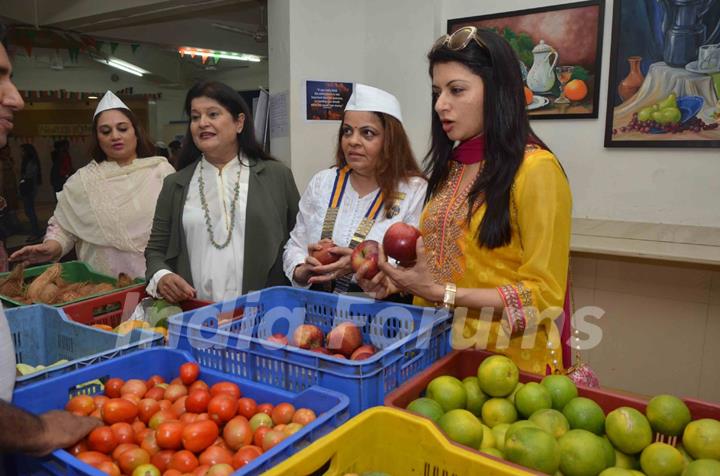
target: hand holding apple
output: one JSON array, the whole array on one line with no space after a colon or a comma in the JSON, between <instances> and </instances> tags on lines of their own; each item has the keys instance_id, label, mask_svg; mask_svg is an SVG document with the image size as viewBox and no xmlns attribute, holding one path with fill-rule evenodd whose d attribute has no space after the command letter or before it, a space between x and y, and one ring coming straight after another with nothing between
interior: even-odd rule
<instances>
[{"instance_id":1,"label":"hand holding apple","mask_svg":"<svg viewBox=\"0 0 720 476\"><path fill-rule=\"evenodd\" d=\"M379 264L380 270L386 274L391 284L401 291L408 292L412 294L434 302L442 301L444 293L444 286L435 282L427 262L427 258L422 237L418 237L416 245L416 252L417 258L416 262L412 267L394 266L387 262L381 260Z\"/></svg>"},{"instance_id":2,"label":"hand holding apple","mask_svg":"<svg viewBox=\"0 0 720 476\"><path fill-rule=\"evenodd\" d=\"M317 268L330 263L336 262L341 256L334 253L337 248L331 239L323 239L316 243L312 243L308 245L308 255L303 263L296 266L293 272L293 280L297 283L304 286L310 284L310 278L317 274L322 274L322 271L316 271Z\"/></svg>"},{"instance_id":3,"label":"hand holding apple","mask_svg":"<svg viewBox=\"0 0 720 476\"><path fill-rule=\"evenodd\" d=\"M323 239L319 242L308 246L308 249L310 256L316 259L320 265L325 265L333 263L341 257L333 253L331 250L337 246L330 239Z\"/></svg>"},{"instance_id":4,"label":"hand holding apple","mask_svg":"<svg viewBox=\"0 0 720 476\"><path fill-rule=\"evenodd\" d=\"M389 279L386 274L380 271L374 275L371 279L366 277L366 271L370 268L370 263L366 261L356 272L356 279L358 284L364 292L375 299L381 300L400 291L392 283ZM387 260L382 247L379 247L378 263L386 263Z\"/></svg>"},{"instance_id":5,"label":"hand holding apple","mask_svg":"<svg viewBox=\"0 0 720 476\"><path fill-rule=\"evenodd\" d=\"M372 240L365 240L354 249L351 258L351 264L353 271L357 273L361 267L365 266L364 271L364 277L367 279L372 279L379 271L378 265L379 251L379 242Z\"/></svg>"},{"instance_id":6,"label":"hand holding apple","mask_svg":"<svg viewBox=\"0 0 720 476\"><path fill-rule=\"evenodd\" d=\"M330 264L317 266L313 269L313 274L308 281L309 284L320 284L329 282L347 274L352 273L351 260L352 249L345 247L334 246L328 250L339 258L336 261Z\"/></svg>"}]
</instances>

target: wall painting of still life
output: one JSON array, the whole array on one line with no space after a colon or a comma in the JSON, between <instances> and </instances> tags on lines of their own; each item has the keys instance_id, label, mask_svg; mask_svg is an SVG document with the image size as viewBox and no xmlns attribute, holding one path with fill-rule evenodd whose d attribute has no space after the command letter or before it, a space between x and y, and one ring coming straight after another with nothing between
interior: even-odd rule
<instances>
[{"instance_id":1,"label":"wall painting of still life","mask_svg":"<svg viewBox=\"0 0 720 476\"><path fill-rule=\"evenodd\" d=\"M613 26L605 135L605 147L720 147L720 0L615 0L613 6Z\"/></svg>"},{"instance_id":2,"label":"wall painting of still life","mask_svg":"<svg viewBox=\"0 0 720 476\"><path fill-rule=\"evenodd\" d=\"M604 0L592 0L580 2L448 20L448 34L466 26L492 29L505 38L513 48L519 59L519 64L525 83L525 93L530 119L565 119L598 118L598 111L603 25L605 6Z\"/></svg>"}]
</instances>

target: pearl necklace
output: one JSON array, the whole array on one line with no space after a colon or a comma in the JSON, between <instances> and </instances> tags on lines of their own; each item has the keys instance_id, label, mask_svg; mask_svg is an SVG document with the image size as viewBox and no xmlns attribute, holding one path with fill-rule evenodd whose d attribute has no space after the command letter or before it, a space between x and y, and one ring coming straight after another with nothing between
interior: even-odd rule
<instances>
[{"instance_id":1,"label":"pearl necklace","mask_svg":"<svg viewBox=\"0 0 720 476\"><path fill-rule=\"evenodd\" d=\"M209 209L207 201L205 197L205 186L203 177L204 171L203 163L205 158L201 158L200 165L199 188L200 201L204 214L206 228L213 246L217 249L223 249L227 247L231 241L232 237L232 233L235 225L236 209L237 200L239 196L240 183L242 166L238 167L237 180L234 190L234 195L231 206L230 215L230 225L228 229L228 235L224 243L220 244L215 241L211 222ZM224 200L223 201L223 207L226 207Z\"/></svg>"}]
</instances>

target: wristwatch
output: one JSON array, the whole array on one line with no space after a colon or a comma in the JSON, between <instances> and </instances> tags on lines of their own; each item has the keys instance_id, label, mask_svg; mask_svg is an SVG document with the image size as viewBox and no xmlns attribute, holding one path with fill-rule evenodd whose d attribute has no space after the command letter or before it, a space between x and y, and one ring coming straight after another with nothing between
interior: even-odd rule
<instances>
[{"instance_id":1,"label":"wristwatch","mask_svg":"<svg viewBox=\"0 0 720 476\"><path fill-rule=\"evenodd\" d=\"M455 301L457 289L457 286L453 283L449 282L445 284L445 290L443 298L443 307L450 310L454 309L455 305Z\"/></svg>"}]
</instances>

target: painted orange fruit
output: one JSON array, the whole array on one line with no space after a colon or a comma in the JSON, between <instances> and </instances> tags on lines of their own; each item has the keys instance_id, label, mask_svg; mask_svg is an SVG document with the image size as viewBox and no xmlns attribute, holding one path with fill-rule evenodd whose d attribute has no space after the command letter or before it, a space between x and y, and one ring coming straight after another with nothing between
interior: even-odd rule
<instances>
[{"instance_id":1,"label":"painted orange fruit","mask_svg":"<svg viewBox=\"0 0 720 476\"><path fill-rule=\"evenodd\" d=\"M579 101L586 97L588 90L587 86L585 82L579 79L575 79L567 83L564 88L565 96L572 101Z\"/></svg>"},{"instance_id":2,"label":"painted orange fruit","mask_svg":"<svg viewBox=\"0 0 720 476\"><path fill-rule=\"evenodd\" d=\"M530 105L532 103L533 99L534 96L532 91L526 86L524 88L524 93L525 97L526 105Z\"/></svg>"}]
</instances>

